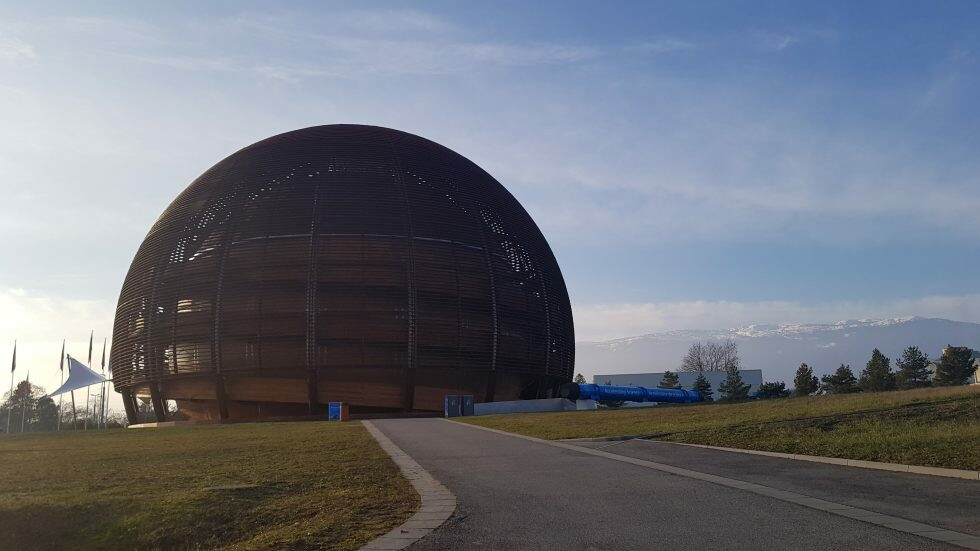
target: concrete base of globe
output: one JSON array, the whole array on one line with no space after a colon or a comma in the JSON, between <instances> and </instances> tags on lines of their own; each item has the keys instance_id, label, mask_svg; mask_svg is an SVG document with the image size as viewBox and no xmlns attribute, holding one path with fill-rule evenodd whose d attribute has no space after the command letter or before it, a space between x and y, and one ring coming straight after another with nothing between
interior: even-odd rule
<instances>
[{"instance_id":1,"label":"concrete base of globe","mask_svg":"<svg viewBox=\"0 0 980 551\"><path fill-rule=\"evenodd\" d=\"M153 405L153 421L159 422L177 419L204 422L221 422L239 420L267 420L293 418L312 418L326 414L326 403L343 402L349 405L351 414L357 416L397 415L442 412L446 394L471 394L480 402L504 400L547 398L557 396L557 389L563 381L517 374L496 374L492 379L485 373L465 373L420 369L414 376L415 385L406 387L402 373L392 370L387 380L393 380L391 384L373 381L346 379L325 374L311 382L304 372L267 376L256 374L192 375L181 375L130 388L122 388L124 395L128 392ZM167 410L167 402L176 403L177 415ZM136 418L135 408L130 423L150 420ZM491 383L493 391L487 391Z\"/></svg>"}]
</instances>

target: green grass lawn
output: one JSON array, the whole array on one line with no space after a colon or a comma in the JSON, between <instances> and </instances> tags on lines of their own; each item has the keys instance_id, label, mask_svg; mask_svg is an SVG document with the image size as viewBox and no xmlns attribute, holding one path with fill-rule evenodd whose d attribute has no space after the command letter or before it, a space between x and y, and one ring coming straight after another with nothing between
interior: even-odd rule
<instances>
[{"instance_id":1,"label":"green grass lawn","mask_svg":"<svg viewBox=\"0 0 980 551\"><path fill-rule=\"evenodd\" d=\"M157 429L120 429L102 432L0 436L0 524L6 549L198 549L356 549L407 519L417 507L418 495L360 423L307 422L222 425Z\"/></svg>"},{"instance_id":2,"label":"green grass lawn","mask_svg":"<svg viewBox=\"0 0 980 551\"><path fill-rule=\"evenodd\" d=\"M609 409L593 411L485 416L466 418L465 422L548 439L557 439L656 434L664 440L749 449L980 470L980 388L964 386L878 393L807 397L732 404L691 405L637 409Z\"/></svg>"}]
</instances>

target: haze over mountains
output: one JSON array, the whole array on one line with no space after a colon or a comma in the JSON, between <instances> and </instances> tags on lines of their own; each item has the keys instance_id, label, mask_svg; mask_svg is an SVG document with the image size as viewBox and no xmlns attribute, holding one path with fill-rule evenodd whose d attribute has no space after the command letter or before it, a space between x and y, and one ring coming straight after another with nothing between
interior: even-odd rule
<instances>
[{"instance_id":1,"label":"haze over mountains","mask_svg":"<svg viewBox=\"0 0 980 551\"><path fill-rule=\"evenodd\" d=\"M909 345L916 345L932 359L937 358L946 345L980 347L980 324L933 318L912 317L874 320L850 320L827 324L799 324L753 325L725 330L683 330L663 332L599 342L577 342L576 372L582 372L591 380L592 375L608 373L661 372L668 369L677 370L690 344L698 340L735 339L744 369L762 369L765 381L784 380L790 388L796 369L804 362L811 366L818 376L832 372L842 363L850 365L856 374L863 369L874 348L878 348L894 362Z\"/></svg>"}]
</instances>

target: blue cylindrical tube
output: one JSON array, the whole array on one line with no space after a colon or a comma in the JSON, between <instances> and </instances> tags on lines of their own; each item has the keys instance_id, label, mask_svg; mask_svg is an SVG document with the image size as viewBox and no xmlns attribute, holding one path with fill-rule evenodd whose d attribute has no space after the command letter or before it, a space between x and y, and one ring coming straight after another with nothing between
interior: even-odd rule
<instances>
[{"instance_id":1,"label":"blue cylindrical tube","mask_svg":"<svg viewBox=\"0 0 980 551\"><path fill-rule=\"evenodd\" d=\"M578 384L578 393L570 392L567 397L574 399L616 400L639 402L689 403L702 401L703 397L698 391L679 389L666 389L631 386L619 386L588 384ZM562 395L566 394L563 388ZM574 393L578 395L573 398Z\"/></svg>"}]
</instances>

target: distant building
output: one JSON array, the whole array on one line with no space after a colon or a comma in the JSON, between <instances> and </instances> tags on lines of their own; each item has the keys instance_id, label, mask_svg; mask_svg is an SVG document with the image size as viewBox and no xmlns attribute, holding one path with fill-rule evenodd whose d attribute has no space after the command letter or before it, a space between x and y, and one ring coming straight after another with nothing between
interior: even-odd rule
<instances>
[{"instance_id":1,"label":"distant building","mask_svg":"<svg viewBox=\"0 0 980 551\"><path fill-rule=\"evenodd\" d=\"M980 351L971 349L971 357L974 367L974 371L967 384L980 385ZM934 378L937 370L938 366L940 360L935 360L929 364L928 368L930 371L930 380ZM947 350L961 348L967 348L965 347L956 347L948 346L942 350L942 355L947 355Z\"/></svg>"},{"instance_id":2,"label":"distant building","mask_svg":"<svg viewBox=\"0 0 980 551\"><path fill-rule=\"evenodd\" d=\"M657 388L663 378L663 373L604 374L594 375L593 384L607 384L619 386L638 386L650 388ZM757 369L739 370L743 383L750 384L749 395L754 397L763 383L762 370ZM712 372L703 372L705 377L711 385L713 393L713 399L720 399L719 386L727 379L727 373L723 371L714 371ZM695 372L678 372L678 384L685 389L691 389L697 376Z\"/></svg>"}]
</instances>

